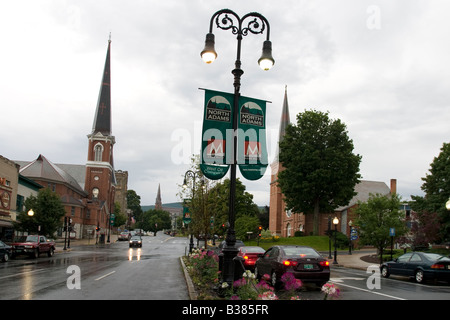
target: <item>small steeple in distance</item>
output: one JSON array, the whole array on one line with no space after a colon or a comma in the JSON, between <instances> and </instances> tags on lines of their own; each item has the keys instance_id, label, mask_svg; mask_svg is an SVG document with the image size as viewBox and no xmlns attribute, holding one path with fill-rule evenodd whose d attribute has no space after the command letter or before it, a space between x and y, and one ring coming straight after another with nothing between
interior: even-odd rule
<instances>
[{"instance_id":1,"label":"small steeple in distance","mask_svg":"<svg viewBox=\"0 0 450 320\"><path fill-rule=\"evenodd\" d=\"M106 136L111 135L111 78L110 57L111 39L111 35L108 42L107 54L106 58L102 80L96 110L93 126L92 133L94 134L99 132Z\"/></svg>"},{"instance_id":2,"label":"small steeple in distance","mask_svg":"<svg viewBox=\"0 0 450 320\"><path fill-rule=\"evenodd\" d=\"M162 210L162 203L161 194L160 185L159 183L158 188L157 195L155 203L155 209L158 210Z\"/></svg>"}]
</instances>

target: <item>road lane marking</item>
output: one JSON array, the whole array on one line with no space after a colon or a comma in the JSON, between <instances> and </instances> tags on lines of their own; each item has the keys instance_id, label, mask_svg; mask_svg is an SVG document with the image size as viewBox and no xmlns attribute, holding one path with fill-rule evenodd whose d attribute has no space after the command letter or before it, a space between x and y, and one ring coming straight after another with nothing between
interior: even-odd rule
<instances>
[{"instance_id":1,"label":"road lane marking","mask_svg":"<svg viewBox=\"0 0 450 320\"><path fill-rule=\"evenodd\" d=\"M366 289L356 287L344 284L341 282L337 281L336 284L337 282L339 286L342 286L358 290L366 292L383 296L393 299L400 300L406 300L406 299L382 293ZM330 281L333 282L335 281Z\"/></svg>"},{"instance_id":2,"label":"road lane marking","mask_svg":"<svg viewBox=\"0 0 450 320\"><path fill-rule=\"evenodd\" d=\"M96 281L100 280L116 272L117 271L113 271L100 277L94 280Z\"/></svg>"}]
</instances>

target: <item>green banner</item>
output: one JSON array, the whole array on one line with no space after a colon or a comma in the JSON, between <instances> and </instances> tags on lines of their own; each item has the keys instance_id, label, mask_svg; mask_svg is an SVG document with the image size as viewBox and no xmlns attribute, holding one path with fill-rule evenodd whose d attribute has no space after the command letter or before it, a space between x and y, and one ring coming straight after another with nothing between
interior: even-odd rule
<instances>
[{"instance_id":1,"label":"green banner","mask_svg":"<svg viewBox=\"0 0 450 320\"><path fill-rule=\"evenodd\" d=\"M204 116L202 134L202 143L200 169L207 178L214 180L218 180L225 176L229 168L230 158L230 154L227 155L227 151L232 153L232 150L227 150L227 140L230 139L230 145L232 145L232 126L233 94L226 93L208 90L205 90Z\"/></svg>"},{"instance_id":2,"label":"green banner","mask_svg":"<svg viewBox=\"0 0 450 320\"><path fill-rule=\"evenodd\" d=\"M245 97L241 96L239 100L238 138L238 154L237 161L241 173L247 180L259 180L264 174L268 164L268 159L266 143L265 121L266 113L266 101L252 98Z\"/></svg>"},{"instance_id":3,"label":"green banner","mask_svg":"<svg viewBox=\"0 0 450 320\"><path fill-rule=\"evenodd\" d=\"M220 179L225 176L229 168L229 164L233 162L233 139L232 120L233 112L234 94L220 92L209 90L205 90L205 98L200 169L207 178L214 180ZM266 170L268 162L265 127L266 107L266 101L257 99L240 96L238 106L237 153L237 164L242 175L249 180L258 180L263 176Z\"/></svg>"}]
</instances>

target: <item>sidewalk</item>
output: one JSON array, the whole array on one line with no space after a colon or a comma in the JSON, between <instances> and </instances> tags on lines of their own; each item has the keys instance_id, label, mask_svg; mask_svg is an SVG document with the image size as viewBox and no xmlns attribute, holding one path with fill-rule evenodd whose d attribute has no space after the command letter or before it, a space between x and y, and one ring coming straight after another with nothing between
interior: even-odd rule
<instances>
[{"instance_id":1,"label":"sidewalk","mask_svg":"<svg viewBox=\"0 0 450 320\"><path fill-rule=\"evenodd\" d=\"M366 256L372 254L376 252L376 250L371 251L366 250L362 251L353 251L351 255L347 252L337 252L337 264L333 264L334 260L334 251L332 254L332 259L329 259L330 263L330 267L344 267L356 269L366 270L370 266L378 266L378 263L371 263L361 260L361 257Z\"/></svg>"},{"instance_id":2,"label":"sidewalk","mask_svg":"<svg viewBox=\"0 0 450 320\"><path fill-rule=\"evenodd\" d=\"M81 246L96 245L96 239L97 238L93 238L89 239L71 239L70 242L70 247L68 247L67 239L66 242L66 250L64 251L69 251L74 248ZM63 238L55 240L56 248L55 252L63 252L64 244L65 244L65 240L66 239ZM115 235L111 234L110 237L110 241L108 244L107 239L106 237L105 242L106 243L98 243L97 245L105 245L110 244L116 242L118 238L118 235Z\"/></svg>"}]
</instances>

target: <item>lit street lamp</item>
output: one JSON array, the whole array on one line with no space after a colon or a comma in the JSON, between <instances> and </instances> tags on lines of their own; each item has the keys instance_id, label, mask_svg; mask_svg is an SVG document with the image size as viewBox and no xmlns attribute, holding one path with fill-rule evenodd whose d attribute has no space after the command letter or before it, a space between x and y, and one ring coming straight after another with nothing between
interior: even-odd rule
<instances>
[{"instance_id":1,"label":"lit street lamp","mask_svg":"<svg viewBox=\"0 0 450 320\"><path fill-rule=\"evenodd\" d=\"M349 255L352 255L352 223L351 219L348 223L349 227Z\"/></svg>"},{"instance_id":2,"label":"lit street lamp","mask_svg":"<svg viewBox=\"0 0 450 320\"><path fill-rule=\"evenodd\" d=\"M229 206L229 226L226 237L226 244L223 249L224 258L223 263L222 280L230 285L234 280L234 264L233 259L237 254L238 250L235 246L236 241L235 228L235 207L237 142L237 138L236 134L238 118L238 105L240 93L240 81L241 77L244 72L241 68L241 42L242 38L250 33L257 34L261 34L266 30L267 37L263 44L262 57L257 61L263 70L269 70L275 62L272 56L272 52L270 38L270 27L266 18L260 14L255 12L249 13L240 18L236 13L228 9L224 9L216 12L211 19L209 33L206 35L205 46L201 54L202 59L209 64L213 62L218 56L214 48L215 40L215 35L212 33L214 22L217 28L224 30L231 30L233 34L237 36L237 57L235 63L235 69L231 70L234 77L234 98L232 127L233 131L233 153L232 162L230 166L230 183ZM244 26L244 21L248 19L248 23Z\"/></svg>"},{"instance_id":3,"label":"lit street lamp","mask_svg":"<svg viewBox=\"0 0 450 320\"><path fill-rule=\"evenodd\" d=\"M337 259L337 243L336 239L337 231L337 226L339 222L339 220L336 216L333 220L333 223L335 227L334 240L334 259L333 264L338 264Z\"/></svg>"},{"instance_id":4,"label":"lit street lamp","mask_svg":"<svg viewBox=\"0 0 450 320\"><path fill-rule=\"evenodd\" d=\"M446 209L449 210L450 210L450 197L446 203Z\"/></svg>"}]
</instances>

